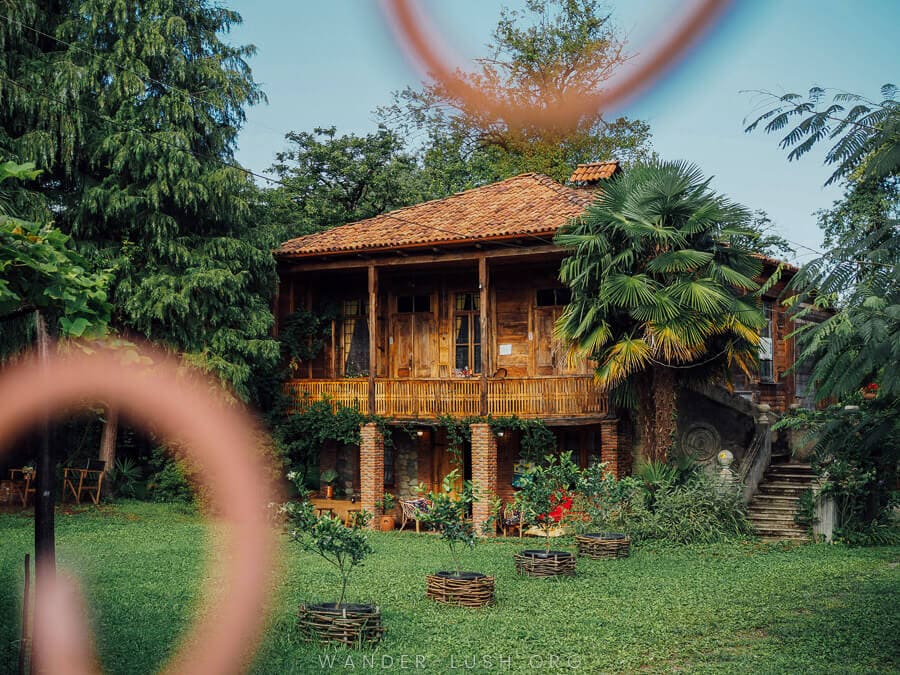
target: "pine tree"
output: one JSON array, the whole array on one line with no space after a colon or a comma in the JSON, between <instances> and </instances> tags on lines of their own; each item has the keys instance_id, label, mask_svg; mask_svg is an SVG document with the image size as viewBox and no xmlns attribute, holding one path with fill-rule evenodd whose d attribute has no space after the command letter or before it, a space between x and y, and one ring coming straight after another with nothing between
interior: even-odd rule
<instances>
[{"instance_id":1,"label":"pine tree","mask_svg":"<svg viewBox=\"0 0 900 675\"><path fill-rule=\"evenodd\" d=\"M240 398L250 398L254 368L277 358L277 346L269 337L275 273L267 234L250 219L258 192L243 172L231 166L237 134L244 120L244 108L264 98L246 63L254 48L230 45L220 37L241 20L238 14L203 0L57 0L50 2L23 1L4 5L0 31L0 152L19 161L32 160L42 169L41 188L53 208L57 222L98 269L112 268L113 326L124 332L138 334L183 353L186 360L218 375Z\"/></svg>"}]
</instances>

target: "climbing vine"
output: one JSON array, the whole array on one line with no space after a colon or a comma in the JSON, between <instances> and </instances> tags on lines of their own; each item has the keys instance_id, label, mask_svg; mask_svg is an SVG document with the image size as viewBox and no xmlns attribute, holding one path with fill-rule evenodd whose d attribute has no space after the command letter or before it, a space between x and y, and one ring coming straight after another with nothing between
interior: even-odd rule
<instances>
[{"instance_id":1,"label":"climbing vine","mask_svg":"<svg viewBox=\"0 0 900 675\"><path fill-rule=\"evenodd\" d=\"M282 348L282 353L292 373L296 373L302 363L313 360L320 354L331 334L331 323L339 317L339 310L336 304L330 303L314 311L299 309L285 318L279 330L279 338Z\"/></svg>"}]
</instances>

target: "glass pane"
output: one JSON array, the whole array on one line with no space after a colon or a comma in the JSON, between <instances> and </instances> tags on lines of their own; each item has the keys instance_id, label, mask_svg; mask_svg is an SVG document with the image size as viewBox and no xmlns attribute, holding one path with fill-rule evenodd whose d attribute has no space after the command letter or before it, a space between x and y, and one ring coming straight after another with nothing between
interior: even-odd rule
<instances>
[{"instance_id":1,"label":"glass pane","mask_svg":"<svg viewBox=\"0 0 900 675\"><path fill-rule=\"evenodd\" d=\"M473 335L474 333L473 343L481 343L480 337L480 333L481 323L479 318L475 317L473 323Z\"/></svg>"},{"instance_id":2,"label":"glass pane","mask_svg":"<svg viewBox=\"0 0 900 675\"><path fill-rule=\"evenodd\" d=\"M346 356L344 374L348 377L355 377L368 375L369 345L369 337L367 321L362 318L354 321L345 323L345 336L349 338L349 346L345 352Z\"/></svg>"},{"instance_id":3,"label":"glass pane","mask_svg":"<svg viewBox=\"0 0 900 675\"><path fill-rule=\"evenodd\" d=\"M571 294L570 289L566 288L561 288L556 290L556 305L568 305L571 300Z\"/></svg>"},{"instance_id":4,"label":"glass pane","mask_svg":"<svg viewBox=\"0 0 900 675\"><path fill-rule=\"evenodd\" d=\"M473 368L474 372L479 373L481 372L481 349L480 345L475 345L473 351L473 357L474 361Z\"/></svg>"},{"instance_id":5,"label":"glass pane","mask_svg":"<svg viewBox=\"0 0 900 675\"><path fill-rule=\"evenodd\" d=\"M459 311L466 309L466 294L458 293L460 294L456 294L456 310Z\"/></svg>"},{"instance_id":6,"label":"glass pane","mask_svg":"<svg viewBox=\"0 0 900 675\"><path fill-rule=\"evenodd\" d=\"M397 311L401 313L409 313L413 311L413 296L399 296L397 299Z\"/></svg>"},{"instance_id":7,"label":"glass pane","mask_svg":"<svg viewBox=\"0 0 900 675\"><path fill-rule=\"evenodd\" d=\"M537 306L552 306L555 302L555 298L554 289L539 289L537 292Z\"/></svg>"},{"instance_id":8,"label":"glass pane","mask_svg":"<svg viewBox=\"0 0 900 675\"><path fill-rule=\"evenodd\" d=\"M468 367L468 345L457 345L455 352L455 369L463 369Z\"/></svg>"},{"instance_id":9,"label":"glass pane","mask_svg":"<svg viewBox=\"0 0 900 675\"><path fill-rule=\"evenodd\" d=\"M469 315L460 315L456 317L456 336L455 341L456 345L467 345L469 342L469 331L468 329Z\"/></svg>"},{"instance_id":10,"label":"glass pane","mask_svg":"<svg viewBox=\"0 0 900 675\"><path fill-rule=\"evenodd\" d=\"M430 295L416 295L414 301L414 312L430 312Z\"/></svg>"}]
</instances>

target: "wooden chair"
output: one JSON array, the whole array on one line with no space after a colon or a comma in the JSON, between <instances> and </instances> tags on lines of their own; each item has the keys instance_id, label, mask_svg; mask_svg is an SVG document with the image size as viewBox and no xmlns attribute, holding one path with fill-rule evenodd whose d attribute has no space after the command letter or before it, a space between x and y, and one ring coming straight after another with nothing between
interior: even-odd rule
<instances>
[{"instance_id":1,"label":"wooden chair","mask_svg":"<svg viewBox=\"0 0 900 675\"><path fill-rule=\"evenodd\" d=\"M430 509L432 505L430 501L424 498L407 500L401 499L399 501L401 508L401 523L400 530L402 531L408 521L413 520L415 523L416 532L420 533L420 520L424 512Z\"/></svg>"},{"instance_id":2,"label":"wooden chair","mask_svg":"<svg viewBox=\"0 0 900 675\"><path fill-rule=\"evenodd\" d=\"M503 536L509 536L510 532L517 530L519 538L523 538L524 524L522 513L515 508L514 504L508 503L504 506L500 520L500 525Z\"/></svg>"},{"instance_id":3,"label":"wooden chair","mask_svg":"<svg viewBox=\"0 0 900 675\"><path fill-rule=\"evenodd\" d=\"M36 471L32 469L28 470L24 469L11 469L9 473L13 491L22 502L22 506L26 507L29 496L35 494L36 488L34 487L36 479Z\"/></svg>"},{"instance_id":4,"label":"wooden chair","mask_svg":"<svg viewBox=\"0 0 900 675\"><path fill-rule=\"evenodd\" d=\"M84 468L64 467L62 501L65 502L67 491L75 498L76 504L80 504L82 494L87 494L95 505L99 504L105 472L106 461L88 458Z\"/></svg>"}]
</instances>

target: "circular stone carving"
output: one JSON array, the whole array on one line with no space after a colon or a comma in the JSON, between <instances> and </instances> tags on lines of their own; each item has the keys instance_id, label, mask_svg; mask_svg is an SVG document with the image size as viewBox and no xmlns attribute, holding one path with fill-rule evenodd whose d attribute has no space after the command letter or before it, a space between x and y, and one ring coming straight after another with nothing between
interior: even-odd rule
<instances>
[{"instance_id":1,"label":"circular stone carving","mask_svg":"<svg viewBox=\"0 0 900 675\"><path fill-rule=\"evenodd\" d=\"M721 447L721 438L716 428L709 424L698 422L691 425L682 436L682 451L685 456L691 457L698 462L709 462L716 456Z\"/></svg>"}]
</instances>

